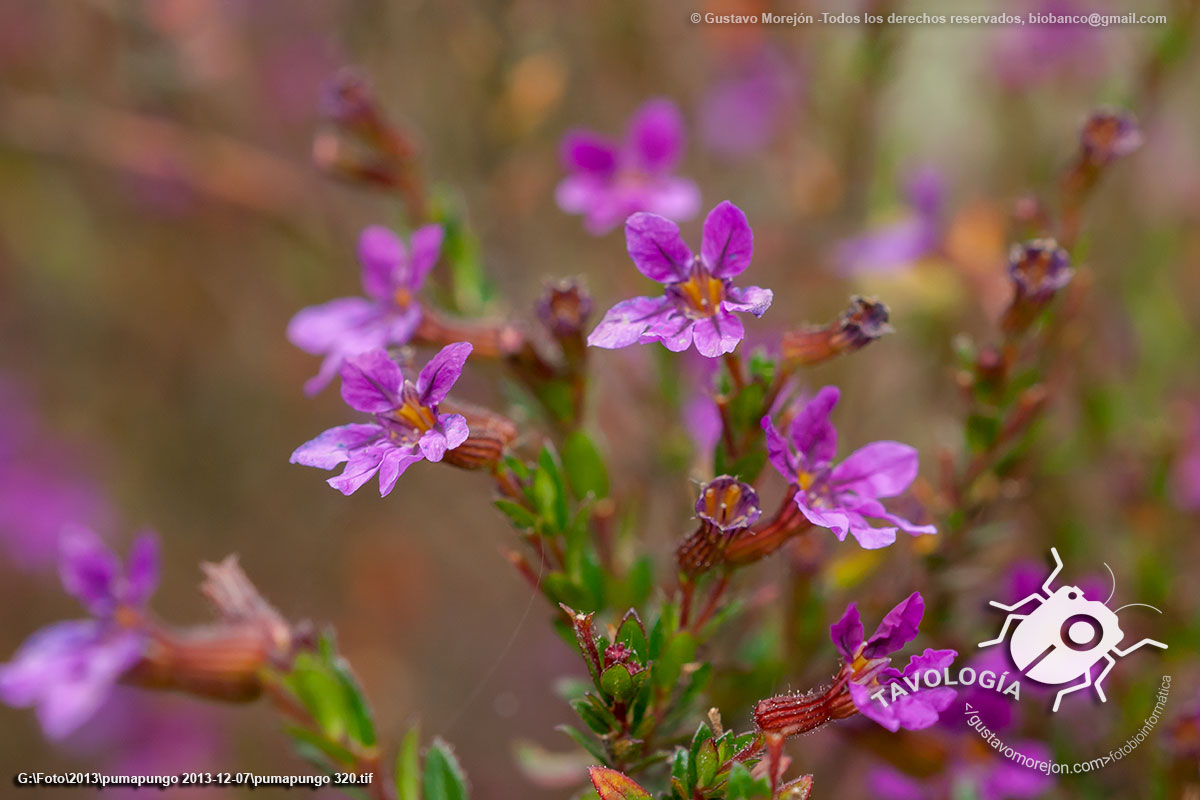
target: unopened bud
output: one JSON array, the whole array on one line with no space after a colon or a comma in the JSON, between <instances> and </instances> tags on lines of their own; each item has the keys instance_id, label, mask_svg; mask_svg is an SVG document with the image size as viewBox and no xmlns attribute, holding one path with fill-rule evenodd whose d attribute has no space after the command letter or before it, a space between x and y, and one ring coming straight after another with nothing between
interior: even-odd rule
<instances>
[{"instance_id":1,"label":"unopened bud","mask_svg":"<svg viewBox=\"0 0 1200 800\"><path fill-rule=\"evenodd\" d=\"M1143 142L1143 136L1137 121L1131 114L1124 112L1104 110L1093 113L1086 121L1080 133L1080 141L1083 157L1092 164L1099 166L1129 155L1139 149Z\"/></svg>"},{"instance_id":2,"label":"unopened bud","mask_svg":"<svg viewBox=\"0 0 1200 800\"><path fill-rule=\"evenodd\" d=\"M781 351L785 361L798 365L810 365L820 363L840 355L858 350L893 330L889 323L889 312L886 305L873 298L854 296L848 308L832 324L822 327L812 327L785 333L781 340Z\"/></svg>"}]
</instances>

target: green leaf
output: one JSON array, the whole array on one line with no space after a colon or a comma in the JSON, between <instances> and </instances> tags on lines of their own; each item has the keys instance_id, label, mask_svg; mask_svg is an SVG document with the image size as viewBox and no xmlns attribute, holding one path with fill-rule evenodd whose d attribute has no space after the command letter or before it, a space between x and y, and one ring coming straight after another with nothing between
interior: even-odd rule
<instances>
[{"instance_id":1,"label":"green leaf","mask_svg":"<svg viewBox=\"0 0 1200 800\"><path fill-rule=\"evenodd\" d=\"M726 800L757 800L770 796L770 786L766 778L755 780L751 775L750 771L744 764L735 763L730 770L726 786Z\"/></svg>"},{"instance_id":2,"label":"green leaf","mask_svg":"<svg viewBox=\"0 0 1200 800\"><path fill-rule=\"evenodd\" d=\"M316 721L322 730L336 740L346 733L348 712L342 687L338 680L326 670L326 666L313 653L303 652L295 658L292 671L285 680L300 702Z\"/></svg>"},{"instance_id":3,"label":"green leaf","mask_svg":"<svg viewBox=\"0 0 1200 800\"><path fill-rule=\"evenodd\" d=\"M702 788L711 786L715 778L720 764L716 746L710 737L703 742L693 759L696 771L696 786Z\"/></svg>"},{"instance_id":4,"label":"green leaf","mask_svg":"<svg viewBox=\"0 0 1200 800\"><path fill-rule=\"evenodd\" d=\"M308 729L295 726L286 727L286 733L297 743L297 749L303 752L306 748L319 754L328 760L329 764L325 764L319 759L309 758L315 763L324 769L331 764L337 767L352 769L356 767L357 761L352 753L340 745L324 736Z\"/></svg>"},{"instance_id":5,"label":"green leaf","mask_svg":"<svg viewBox=\"0 0 1200 800\"><path fill-rule=\"evenodd\" d=\"M672 637L664 648L662 654L654 664L653 670L655 684L663 689L670 689L676 685L682 673L683 665L689 662L694 658L696 647L696 640L688 632L681 632Z\"/></svg>"},{"instance_id":6,"label":"green leaf","mask_svg":"<svg viewBox=\"0 0 1200 800\"><path fill-rule=\"evenodd\" d=\"M615 770L604 767L590 767L589 775L596 790L602 800L652 800L649 792L627 776Z\"/></svg>"},{"instance_id":7,"label":"green leaf","mask_svg":"<svg viewBox=\"0 0 1200 800\"><path fill-rule=\"evenodd\" d=\"M765 388L763 384L753 383L742 389L733 399L730 405L730 417L735 427L740 431L745 430L758 429L763 412L763 407L765 396Z\"/></svg>"},{"instance_id":8,"label":"green leaf","mask_svg":"<svg viewBox=\"0 0 1200 800\"><path fill-rule=\"evenodd\" d=\"M542 516L552 523L555 531L562 531L567 527L568 521L567 500L564 479L554 452L546 445L539 455L538 466L533 476L532 492L534 502Z\"/></svg>"},{"instance_id":9,"label":"green leaf","mask_svg":"<svg viewBox=\"0 0 1200 800\"><path fill-rule=\"evenodd\" d=\"M510 500L501 498L493 501L495 507L505 514L518 529L527 530L537 529L538 518L535 514L519 504Z\"/></svg>"},{"instance_id":10,"label":"green leaf","mask_svg":"<svg viewBox=\"0 0 1200 800\"><path fill-rule=\"evenodd\" d=\"M345 709L349 735L362 746L373 747L376 743L376 735L372 715L358 680L347 661L338 655L329 663L334 675L341 685L345 698Z\"/></svg>"},{"instance_id":11,"label":"green leaf","mask_svg":"<svg viewBox=\"0 0 1200 800\"><path fill-rule=\"evenodd\" d=\"M625 643L636 655L639 661L644 662L648 659L648 642L644 627L636 611L630 608L623 617L616 634L615 643Z\"/></svg>"},{"instance_id":12,"label":"green leaf","mask_svg":"<svg viewBox=\"0 0 1200 800\"><path fill-rule=\"evenodd\" d=\"M614 715L596 699L593 695L589 694L585 698L572 700L568 703L585 724L594 732L599 735L604 735L618 729L618 724Z\"/></svg>"},{"instance_id":13,"label":"green leaf","mask_svg":"<svg viewBox=\"0 0 1200 800\"><path fill-rule=\"evenodd\" d=\"M420 781L421 781L419 755L419 730L415 726L406 733L398 749L395 768L395 777L397 800L421 800Z\"/></svg>"},{"instance_id":14,"label":"green leaf","mask_svg":"<svg viewBox=\"0 0 1200 800\"><path fill-rule=\"evenodd\" d=\"M582 431L575 431L567 437L563 444L562 461L568 483L575 497L582 499L591 495L598 499L607 497L609 493L609 478L604 461L597 447L588 435Z\"/></svg>"},{"instance_id":15,"label":"green leaf","mask_svg":"<svg viewBox=\"0 0 1200 800\"><path fill-rule=\"evenodd\" d=\"M435 738L425 758L424 777L424 800L467 800L468 796L465 777L456 758L448 745L439 738Z\"/></svg>"}]
</instances>

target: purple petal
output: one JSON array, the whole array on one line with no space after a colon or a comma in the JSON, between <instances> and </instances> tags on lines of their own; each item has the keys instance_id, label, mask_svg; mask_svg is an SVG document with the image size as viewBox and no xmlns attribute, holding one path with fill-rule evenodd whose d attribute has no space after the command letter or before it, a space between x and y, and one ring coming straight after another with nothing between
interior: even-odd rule
<instances>
[{"instance_id":1,"label":"purple petal","mask_svg":"<svg viewBox=\"0 0 1200 800\"><path fill-rule=\"evenodd\" d=\"M668 171L678 163L684 150L685 127L682 115L674 103L664 98L646 102L636 113L631 121L627 138L627 146L639 168L650 173Z\"/></svg>"},{"instance_id":2,"label":"purple petal","mask_svg":"<svg viewBox=\"0 0 1200 800\"><path fill-rule=\"evenodd\" d=\"M862 655L868 658L876 658L889 655L900 650L916 637L924 611L924 601L919 592L914 592L892 609L884 618L867 642Z\"/></svg>"},{"instance_id":3,"label":"purple petal","mask_svg":"<svg viewBox=\"0 0 1200 800\"><path fill-rule=\"evenodd\" d=\"M697 185L688 179L665 176L652 181L645 187L639 204L632 209L647 211L677 221L691 219L699 211L701 198L700 191Z\"/></svg>"},{"instance_id":4,"label":"purple petal","mask_svg":"<svg viewBox=\"0 0 1200 800\"><path fill-rule=\"evenodd\" d=\"M836 453L837 445L837 432L829 417L840 398L840 390L834 386L825 386L803 407L793 420L790 430L791 442L800 457L800 466L810 473L816 473L828 466Z\"/></svg>"},{"instance_id":5,"label":"purple petal","mask_svg":"<svg viewBox=\"0 0 1200 800\"><path fill-rule=\"evenodd\" d=\"M867 782L872 800L927 800L931 795L931 787L926 783L886 766L874 766L868 775Z\"/></svg>"},{"instance_id":6,"label":"purple petal","mask_svg":"<svg viewBox=\"0 0 1200 800\"><path fill-rule=\"evenodd\" d=\"M925 218L913 216L839 243L835 253L835 262L840 273L847 276L871 273L890 273L905 269L934 251L939 243L937 229Z\"/></svg>"},{"instance_id":7,"label":"purple petal","mask_svg":"<svg viewBox=\"0 0 1200 800\"><path fill-rule=\"evenodd\" d=\"M582 130L569 132L563 139L560 148L560 155L563 165L569 171L607 177L615 171L617 162L617 147L608 137Z\"/></svg>"},{"instance_id":8,"label":"purple petal","mask_svg":"<svg viewBox=\"0 0 1200 800\"><path fill-rule=\"evenodd\" d=\"M422 288L429 273L435 265L440 256L444 238L444 228L437 224L429 224L414 231L410 237L411 255L408 274L406 280L407 288L414 293Z\"/></svg>"},{"instance_id":9,"label":"purple petal","mask_svg":"<svg viewBox=\"0 0 1200 800\"><path fill-rule=\"evenodd\" d=\"M693 339L693 320L669 307L667 312L650 321L644 333L639 337L639 341L643 343L658 342L672 352L683 352L691 346Z\"/></svg>"},{"instance_id":10,"label":"purple petal","mask_svg":"<svg viewBox=\"0 0 1200 800\"><path fill-rule=\"evenodd\" d=\"M874 527L859 513L852 511L847 511L847 518L849 522L849 532L863 549L878 549L889 546L895 542L897 530L895 527Z\"/></svg>"},{"instance_id":11,"label":"purple petal","mask_svg":"<svg viewBox=\"0 0 1200 800\"><path fill-rule=\"evenodd\" d=\"M365 293L379 301L389 301L396 287L397 274L402 271L407 261L406 249L400 237L386 227L375 225L364 228L359 238L358 254L362 269L362 282Z\"/></svg>"},{"instance_id":12,"label":"purple petal","mask_svg":"<svg viewBox=\"0 0 1200 800\"><path fill-rule=\"evenodd\" d=\"M920 216L927 218L936 219L941 208L945 192L945 182L941 173L931 165L926 165L913 170L908 176L905 183L905 194L909 203Z\"/></svg>"},{"instance_id":13,"label":"purple petal","mask_svg":"<svg viewBox=\"0 0 1200 800\"><path fill-rule=\"evenodd\" d=\"M73 620L56 623L39 630L27 638L8 663L0 665L0 701L15 707L25 707L35 704L54 684L62 679L75 657L99 638L100 625L92 620Z\"/></svg>"},{"instance_id":14,"label":"purple petal","mask_svg":"<svg viewBox=\"0 0 1200 800\"><path fill-rule=\"evenodd\" d=\"M299 447L292 454L288 462L323 469L331 469L348 460L352 451L367 446L384 434L382 428L374 424L350 424L329 429Z\"/></svg>"},{"instance_id":15,"label":"purple petal","mask_svg":"<svg viewBox=\"0 0 1200 800\"><path fill-rule=\"evenodd\" d=\"M864 446L853 453L831 471L831 484L841 490L854 492L865 498L893 497L904 492L916 477L919 465L918 451L907 445L891 441L879 441Z\"/></svg>"},{"instance_id":16,"label":"purple petal","mask_svg":"<svg viewBox=\"0 0 1200 800\"><path fill-rule=\"evenodd\" d=\"M385 456L391 451L397 449L393 444L385 440L376 442L351 452L350 457L342 473L326 480L328 484L347 496L354 493L372 478L379 470Z\"/></svg>"},{"instance_id":17,"label":"purple petal","mask_svg":"<svg viewBox=\"0 0 1200 800\"><path fill-rule=\"evenodd\" d=\"M386 452L379 468L379 478L380 496L385 497L391 492L400 476L405 472L408 467L424 458L416 448L391 448Z\"/></svg>"},{"instance_id":18,"label":"purple petal","mask_svg":"<svg viewBox=\"0 0 1200 800\"><path fill-rule=\"evenodd\" d=\"M830 629L830 635L838 651L848 664L854 660L863 641L864 632L856 602L852 602L847 607L843 615Z\"/></svg>"},{"instance_id":19,"label":"purple petal","mask_svg":"<svg viewBox=\"0 0 1200 800\"><path fill-rule=\"evenodd\" d=\"M407 344L412 338L423 316L422 307L417 303L413 303L404 309L398 309L391 312L384 318L386 325L386 333L382 338L382 343L377 346L398 345L396 346Z\"/></svg>"},{"instance_id":20,"label":"purple petal","mask_svg":"<svg viewBox=\"0 0 1200 800\"><path fill-rule=\"evenodd\" d=\"M611 180L588 174L578 174L566 177L557 186L555 196L556 202L560 209L567 213L585 215L585 227L592 235L603 235L623 222L631 211L626 201L620 197Z\"/></svg>"},{"instance_id":21,"label":"purple petal","mask_svg":"<svg viewBox=\"0 0 1200 800\"><path fill-rule=\"evenodd\" d=\"M127 587L124 601L135 606L143 606L156 589L159 578L161 557L158 538L152 531L146 531L138 536L133 543L126 563L126 579Z\"/></svg>"},{"instance_id":22,"label":"purple petal","mask_svg":"<svg viewBox=\"0 0 1200 800\"><path fill-rule=\"evenodd\" d=\"M37 716L47 737L53 740L61 739L75 730L95 714L108 698L118 679L138 661L144 646L144 636L128 631L93 645L79 655L69 674L42 697L37 709Z\"/></svg>"},{"instance_id":23,"label":"purple petal","mask_svg":"<svg viewBox=\"0 0 1200 800\"><path fill-rule=\"evenodd\" d=\"M424 432L418 441L418 445L424 458L432 462L440 462L448 448L445 434L435 428Z\"/></svg>"},{"instance_id":24,"label":"purple petal","mask_svg":"<svg viewBox=\"0 0 1200 800\"><path fill-rule=\"evenodd\" d=\"M869 697L879 690L851 683L849 687L852 699L861 713L894 733L902 728L909 730L921 730L936 724L940 715L954 700L956 692L952 687L922 688L916 692L892 700L890 690L885 688L883 699L888 701L888 707Z\"/></svg>"},{"instance_id":25,"label":"purple petal","mask_svg":"<svg viewBox=\"0 0 1200 800\"><path fill-rule=\"evenodd\" d=\"M313 355L322 355L341 348L344 343L352 334L378 315L378 310L374 303L364 298L350 297L332 300L323 304L303 309L293 316L287 327L287 338L292 344Z\"/></svg>"},{"instance_id":26,"label":"purple petal","mask_svg":"<svg viewBox=\"0 0 1200 800\"><path fill-rule=\"evenodd\" d=\"M627 250L637 269L645 276L661 283L671 283L683 281L688 277L693 256L691 251L681 237L678 225L666 218L648 213L635 213L627 219L625 226Z\"/></svg>"},{"instance_id":27,"label":"purple petal","mask_svg":"<svg viewBox=\"0 0 1200 800\"><path fill-rule=\"evenodd\" d=\"M693 329L693 337L697 351L706 357L715 358L734 351L745 335L745 330L739 318L727 311L722 310L713 316L696 320Z\"/></svg>"},{"instance_id":28,"label":"purple petal","mask_svg":"<svg viewBox=\"0 0 1200 800\"><path fill-rule=\"evenodd\" d=\"M116 555L105 545L93 530L79 526L72 526L62 533L59 544L59 572L61 581L67 593L75 597L94 615L103 616L111 611L115 602L116 582L121 570L121 565Z\"/></svg>"},{"instance_id":29,"label":"purple petal","mask_svg":"<svg viewBox=\"0 0 1200 800\"><path fill-rule=\"evenodd\" d=\"M759 423L764 431L769 461L784 478L790 483L794 483L797 478L787 443L775 427L769 416L764 416Z\"/></svg>"},{"instance_id":30,"label":"purple petal","mask_svg":"<svg viewBox=\"0 0 1200 800\"><path fill-rule=\"evenodd\" d=\"M460 414L441 414L438 418L438 423L445 436L447 444L447 450L455 449L465 442L469 435L469 429L465 417Z\"/></svg>"},{"instance_id":31,"label":"purple petal","mask_svg":"<svg viewBox=\"0 0 1200 800\"><path fill-rule=\"evenodd\" d=\"M465 362L473 350L473 345L467 342L458 342L446 346L433 356L417 376L416 388L421 402L428 407L433 407L443 401L462 373Z\"/></svg>"},{"instance_id":32,"label":"purple petal","mask_svg":"<svg viewBox=\"0 0 1200 800\"><path fill-rule=\"evenodd\" d=\"M636 344L651 322L671 312L670 301L664 297L636 297L619 303L612 307L588 337L587 345L608 349L618 349Z\"/></svg>"},{"instance_id":33,"label":"purple petal","mask_svg":"<svg viewBox=\"0 0 1200 800\"><path fill-rule=\"evenodd\" d=\"M749 266L753 250L753 234L745 215L739 208L728 201L723 201L708 214L703 227L701 257L713 275L722 278L731 278L737 276Z\"/></svg>"},{"instance_id":34,"label":"purple petal","mask_svg":"<svg viewBox=\"0 0 1200 800\"><path fill-rule=\"evenodd\" d=\"M770 305L773 299L773 291L755 286L742 287L732 287L728 292L727 297L722 306L727 310L747 313L751 313L756 317L761 318Z\"/></svg>"},{"instance_id":35,"label":"purple petal","mask_svg":"<svg viewBox=\"0 0 1200 800\"><path fill-rule=\"evenodd\" d=\"M383 349L376 349L346 358L339 371L342 379L341 397L352 409L368 413L384 413L401 405L401 389L403 385L403 376L400 368Z\"/></svg>"},{"instance_id":36,"label":"purple petal","mask_svg":"<svg viewBox=\"0 0 1200 800\"><path fill-rule=\"evenodd\" d=\"M812 524L831 530L839 541L843 541L851 527L851 521L846 512L840 509L820 509L813 506L808 502L805 491L797 492L796 499L797 507Z\"/></svg>"}]
</instances>

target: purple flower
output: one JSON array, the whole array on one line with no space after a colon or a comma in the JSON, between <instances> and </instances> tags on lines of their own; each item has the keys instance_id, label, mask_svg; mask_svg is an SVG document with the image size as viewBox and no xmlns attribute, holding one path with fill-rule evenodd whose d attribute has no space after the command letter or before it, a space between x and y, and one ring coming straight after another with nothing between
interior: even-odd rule
<instances>
[{"instance_id":1,"label":"purple flower","mask_svg":"<svg viewBox=\"0 0 1200 800\"><path fill-rule=\"evenodd\" d=\"M1175 504L1183 510L1200 510L1200 412L1195 412L1188 426L1188 431L1180 451L1173 464L1171 472L1171 484L1172 494Z\"/></svg>"},{"instance_id":2,"label":"purple flower","mask_svg":"<svg viewBox=\"0 0 1200 800\"><path fill-rule=\"evenodd\" d=\"M0 666L0 699L13 707L37 706L37 716L47 736L58 740L77 728L101 706L120 677L138 661L148 639L144 629L145 605L157 583L159 571L158 540L150 533L140 535L134 543L123 571L119 560L90 529L76 528L64 533L61 539L60 576L65 590L77 598L92 615L91 619L60 622L42 629L26 640L9 663Z\"/></svg>"},{"instance_id":3,"label":"purple flower","mask_svg":"<svg viewBox=\"0 0 1200 800\"><path fill-rule=\"evenodd\" d=\"M966 796L983 800L1022 800L1041 797L1053 787L1054 778L966 740L952 750L949 763L937 775L923 779L910 776L888 767L874 767L868 777L871 797L881 800L928 800L932 798L951 798ZM1015 751L1030 759L1047 761L1053 757L1050 749L1042 743L1027 740L1017 740L1009 742ZM961 736L975 736L972 732Z\"/></svg>"},{"instance_id":4,"label":"purple flower","mask_svg":"<svg viewBox=\"0 0 1200 800\"><path fill-rule=\"evenodd\" d=\"M1090 115L1083 125L1080 136L1081 148L1085 157L1094 164L1103 165L1120 158L1128 156L1139 149L1144 141L1140 127L1135 117L1127 112L1111 110L1101 110Z\"/></svg>"},{"instance_id":5,"label":"purple flower","mask_svg":"<svg viewBox=\"0 0 1200 800\"><path fill-rule=\"evenodd\" d=\"M346 359L341 367L342 397L350 407L373 416L373 422L346 425L330 429L296 449L289 462L326 469L346 463L342 473L326 481L345 495L352 494L378 473L381 497L390 494L399 476L411 465L421 460L441 461L447 451L457 448L468 438L468 425L461 414L439 413L438 408L460 376L465 362L473 348L470 343L460 342L446 346L434 356L419 373L415 385L405 380L399 366L382 350L372 350Z\"/></svg>"},{"instance_id":6,"label":"purple flower","mask_svg":"<svg viewBox=\"0 0 1200 800\"><path fill-rule=\"evenodd\" d=\"M836 250L835 259L841 273L847 275L896 272L909 267L919 260L936 252L941 242L941 212L945 191L944 182L940 174L930 166L912 172L907 181L905 191L910 211L907 216L891 224L840 243Z\"/></svg>"},{"instance_id":7,"label":"purple flower","mask_svg":"<svg viewBox=\"0 0 1200 800\"><path fill-rule=\"evenodd\" d=\"M732 158L746 156L767 147L780 131L790 109L802 93L800 81L783 58L770 48L760 47L749 56L729 65L722 77L711 85L703 98L699 116L700 137L708 148L719 155Z\"/></svg>"},{"instance_id":8,"label":"purple flower","mask_svg":"<svg viewBox=\"0 0 1200 800\"><path fill-rule=\"evenodd\" d=\"M631 121L623 143L590 131L578 130L567 133L561 145L561 159L570 174L557 186L556 201L565 213L585 215L585 228L592 234L605 234L634 212L647 211L677 220L690 219L699 209L699 190L692 181L671 175L684 150L684 123L678 108L669 99L650 100L638 110Z\"/></svg>"},{"instance_id":9,"label":"purple flower","mask_svg":"<svg viewBox=\"0 0 1200 800\"><path fill-rule=\"evenodd\" d=\"M1028 90L1037 84L1052 78L1090 78L1102 72L1107 49L1104 45L1102 30L1084 25L1070 25L1032 22L1024 25L1002 26L996 29L992 42L992 74L1003 87L1016 91ZM1019 15L1025 17L1032 13L1057 16L1086 15L1091 9L1089 5L1071 0L1033 0Z\"/></svg>"},{"instance_id":10,"label":"purple flower","mask_svg":"<svg viewBox=\"0 0 1200 800\"><path fill-rule=\"evenodd\" d=\"M330 382L346 358L371 350L405 344L410 340L422 318L422 310L415 298L440 255L444 234L440 225L427 225L413 232L408 250L396 234L382 226L371 226L363 230L358 245L362 284L366 297L340 298L301 310L289 322L287 333L289 341L309 354L324 356L319 372L304 385L308 394L318 393Z\"/></svg>"},{"instance_id":11,"label":"purple flower","mask_svg":"<svg viewBox=\"0 0 1200 800\"><path fill-rule=\"evenodd\" d=\"M812 524L830 529L842 541L850 532L865 549L883 548L895 541L897 528L913 535L937 533L933 525L917 525L887 511L879 499L897 496L906 490L918 473L918 453L913 447L890 441L873 442L857 450L836 466L832 464L837 446L837 432L828 417L841 395L836 387L826 386L796 414L791 423L788 441L777 430L767 415L760 421L766 434L768 455L773 466L797 488L795 498L798 508ZM892 524L884 527L873 527L867 519L880 519Z\"/></svg>"},{"instance_id":12,"label":"purple flower","mask_svg":"<svg viewBox=\"0 0 1200 800\"><path fill-rule=\"evenodd\" d=\"M771 304L773 291L755 286L741 288L732 286L731 279L742 273L750 263L754 236L743 212L727 200L714 208L704 222L701 253L696 257L684 242L675 222L646 212L632 215L626 222L627 249L638 271L667 287L662 297L638 297L615 304L588 337L588 345L614 350L638 343L659 342L674 353L686 350L694 343L698 353L711 359L733 351L745 335L743 324L733 312L749 312L760 318Z\"/></svg>"},{"instance_id":13,"label":"purple flower","mask_svg":"<svg viewBox=\"0 0 1200 800\"><path fill-rule=\"evenodd\" d=\"M1022 244L1013 245L1010 251L1009 264L1009 274L1015 285L1019 296L1036 303L1044 302L1069 283L1074 275L1069 256L1053 239L1035 239Z\"/></svg>"},{"instance_id":14,"label":"purple flower","mask_svg":"<svg viewBox=\"0 0 1200 800\"><path fill-rule=\"evenodd\" d=\"M927 671L941 672L950 666L957 654L954 650L925 650L922 654L913 656L902 672L890 666L892 654L902 649L916 637L924 609L923 597L915 591L887 614L870 638L866 638L856 603L851 603L840 620L830 628L831 638L844 660L844 671L849 674L848 690L856 708L863 714L891 731L924 729L936 723L940 712L946 709L956 696L956 690L945 687L927 688L923 683L916 691L904 681L920 682ZM882 698L871 699L882 691Z\"/></svg>"}]
</instances>

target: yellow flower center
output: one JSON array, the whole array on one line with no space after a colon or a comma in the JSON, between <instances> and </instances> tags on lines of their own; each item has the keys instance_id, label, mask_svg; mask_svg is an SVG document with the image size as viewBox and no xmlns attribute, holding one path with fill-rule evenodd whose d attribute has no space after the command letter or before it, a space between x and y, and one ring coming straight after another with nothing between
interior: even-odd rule
<instances>
[{"instance_id":1,"label":"yellow flower center","mask_svg":"<svg viewBox=\"0 0 1200 800\"><path fill-rule=\"evenodd\" d=\"M716 313L721 302L725 297L725 287L723 281L710 275L704 267L695 267L687 280L674 286L692 309L706 316L711 316Z\"/></svg>"},{"instance_id":2,"label":"yellow flower center","mask_svg":"<svg viewBox=\"0 0 1200 800\"><path fill-rule=\"evenodd\" d=\"M797 481L800 488L806 491L811 487L816 477L814 473L801 470L797 472Z\"/></svg>"},{"instance_id":3,"label":"yellow flower center","mask_svg":"<svg viewBox=\"0 0 1200 800\"><path fill-rule=\"evenodd\" d=\"M395 290L393 298L395 305L403 309L408 307L413 302L413 295L411 291L404 287L400 287Z\"/></svg>"},{"instance_id":4,"label":"yellow flower center","mask_svg":"<svg viewBox=\"0 0 1200 800\"><path fill-rule=\"evenodd\" d=\"M723 523L727 522L730 510L736 508L742 494L741 486L736 483L731 483L720 493L717 488L711 486L705 490L705 512L711 519L718 520Z\"/></svg>"},{"instance_id":5,"label":"yellow flower center","mask_svg":"<svg viewBox=\"0 0 1200 800\"><path fill-rule=\"evenodd\" d=\"M431 410L425 406L407 402L393 412L396 417L420 431L427 431L434 427L436 420Z\"/></svg>"}]
</instances>

